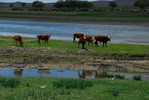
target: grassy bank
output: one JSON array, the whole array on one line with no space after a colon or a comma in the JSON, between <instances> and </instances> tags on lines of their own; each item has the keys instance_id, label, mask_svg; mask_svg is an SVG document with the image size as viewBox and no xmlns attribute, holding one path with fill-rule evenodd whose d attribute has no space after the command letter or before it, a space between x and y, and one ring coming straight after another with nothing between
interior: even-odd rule
<instances>
[{"instance_id":1,"label":"grassy bank","mask_svg":"<svg viewBox=\"0 0 149 100\"><path fill-rule=\"evenodd\" d=\"M100 43L99 47L91 46L86 45L85 48L87 49L81 49L81 44L79 49L76 41L75 43L70 40L49 40L49 44L44 45L44 41L42 41L41 45L38 44L36 38L31 38L23 37L24 45L24 47L19 47L15 45L14 44L11 36L0 36L0 68L52 68L71 69L75 69L80 70L78 69L93 70L112 71L133 72L149 72L149 60L149 45L126 44L124 44L108 43L108 47L103 47Z\"/></svg>"},{"instance_id":2,"label":"grassy bank","mask_svg":"<svg viewBox=\"0 0 149 100\"><path fill-rule=\"evenodd\" d=\"M30 20L37 21L41 21L62 22L75 22L79 23L84 22L88 23L107 22L149 22L149 18L148 20L149 14L146 12L132 12L114 11L96 12L39 12L41 11L35 12L37 11L33 12L25 11L24 12L20 11L8 11L10 12L1 11L0 14L0 18L8 18L15 19L15 18L19 20L19 19Z\"/></svg>"},{"instance_id":3,"label":"grassy bank","mask_svg":"<svg viewBox=\"0 0 149 100\"><path fill-rule=\"evenodd\" d=\"M21 48L35 48L49 50L58 50L70 53L80 53L85 55L85 54L89 55L106 56L111 56L128 57L148 57L149 55L149 45L142 45L132 44L114 43L110 43L109 42L108 47L102 47L102 43L98 46L100 47L90 46L89 46L86 44L85 48L88 50L85 50L81 49L81 44L79 49L76 41L75 44L73 41L69 40L49 40L49 44L44 45L44 41L43 40L41 45L40 45L37 43L36 38L31 38L23 37L24 43L24 47ZM11 36L0 36L0 47L14 46L14 44Z\"/></svg>"},{"instance_id":4,"label":"grassy bank","mask_svg":"<svg viewBox=\"0 0 149 100\"><path fill-rule=\"evenodd\" d=\"M148 81L143 81L127 80L113 79L115 80L107 79L96 79L92 80L82 79L73 79L45 77L32 77L12 78L2 78L1 76L0 81L1 79L0 86L0 99L3 100L17 100L15 99L24 100L77 100L100 100L147 100L149 99L148 95L149 91L149 86ZM8 87L4 87L7 86L1 84L5 81L16 81L18 82L16 86L14 87L9 86L9 84L7 84ZM67 88L65 87L71 84L71 88ZM78 83L78 87L75 87L76 83L77 81ZM82 86L85 88L80 88L80 86ZM61 85L65 83L65 86ZM71 81L69 84L67 82ZM15 83L10 83L13 84Z\"/></svg>"}]
</instances>

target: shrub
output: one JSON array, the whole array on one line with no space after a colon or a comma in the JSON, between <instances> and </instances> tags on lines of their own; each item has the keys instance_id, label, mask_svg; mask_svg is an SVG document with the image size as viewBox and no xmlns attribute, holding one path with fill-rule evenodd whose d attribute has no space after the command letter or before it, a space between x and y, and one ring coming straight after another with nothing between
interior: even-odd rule
<instances>
[{"instance_id":1,"label":"shrub","mask_svg":"<svg viewBox=\"0 0 149 100\"><path fill-rule=\"evenodd\" d=\"M115 89L112 91L113 96L118 96L119 95L119 91Z\"/></svg>"},{"instance_id":2,"label":"shrub","mask_svg":"<svg viewBox=\"0 0 149 100\"><path fill-rule=\"evenodd\" d=\"M93 85L92 81L91 80L77 79L61 79L55 82L53 82L53 87L59 88L63 88L70 89L71 88L84 89L88 87L92 87Z\"/></svg>"},{"instance_id":3,"label":"shrub","mask_svg":"<svg viewBox=\"0 0 149 100\"><path fill-rule=\"evenodd\" d=\"M113 78L120 79L124 79L126 77L118 74L119 75L114 75L110 74L106 76L109 78Z\"/></svg>"},{"instance_id":4,"label":"shrub","mask_svg":"<svg viewBox=\"0 0 149 100\"><path fill-rule=\"evenodd\" d=\"M14 88L18 86L21 82L20 83L20 79L16 78L9 78L11 79L6 78L2 78L1 80L0 78L0 85L4 86L5 88L9 87Z\"/></svg>"},{"instance_id":5,"label":"shrub","mask_svg":"<svg viewBox=\"0 0 149 100\"><path fill-rule=\"evenodd\" d=\"M139 76L134 76L133 79L136 80L141 80L141 76L137 75Z\"/></svg>"}]
</instances>

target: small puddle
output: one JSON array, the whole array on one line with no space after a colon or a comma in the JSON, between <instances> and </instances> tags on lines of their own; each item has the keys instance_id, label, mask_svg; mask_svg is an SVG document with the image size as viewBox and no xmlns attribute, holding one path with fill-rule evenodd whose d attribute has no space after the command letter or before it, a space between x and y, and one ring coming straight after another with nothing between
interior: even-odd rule
<instances>
[{"instance_id":1,"label":"small puddle","mask_svg":"<svg viewBox=\"0 0 149 100\"><path fill-rule=\"evenodd\" d=\"M130 73L114 72L107 72L99 71L83 70L77 70L55 69L41 69L31 68L27 68L25 69L0 69L0 77L27 77L38 76L49 77L47 76L54 77L59 77L76 78L86 78L90 79L99 78L107 78L109 74L110 75L120 75L125 76L125 79L133 79L134 76L141 76L141 79L144 80L149 80L149 73Z\"/></svg>"}]
</instances>

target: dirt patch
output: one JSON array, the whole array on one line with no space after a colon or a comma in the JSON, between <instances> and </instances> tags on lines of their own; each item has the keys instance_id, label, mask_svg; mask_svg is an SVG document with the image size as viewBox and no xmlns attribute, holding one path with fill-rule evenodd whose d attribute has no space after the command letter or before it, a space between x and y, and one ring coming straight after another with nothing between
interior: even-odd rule
<instances>
[{"instance_id":1,"label":"dirt patch","mask_svg":"<svg viewBox=\"0 0 149 100\"><path fill-rule=\"evenodd\" d=\"M133 72L149 72L149 60L147 59L139 58L141 59L136 58L136 59L121 59L117 57L117 58L111 56L109 57L104 57L91 55L87 55L79 53L78 54L70 53L64 51L56 50L50 50L31 48L24 48L13 46L11 47L0 47L0 68L51 68L70 69L78 69L93 70L112 71ZM81 53L81 48L80 51Z\"/></svg>"}]
</instances>

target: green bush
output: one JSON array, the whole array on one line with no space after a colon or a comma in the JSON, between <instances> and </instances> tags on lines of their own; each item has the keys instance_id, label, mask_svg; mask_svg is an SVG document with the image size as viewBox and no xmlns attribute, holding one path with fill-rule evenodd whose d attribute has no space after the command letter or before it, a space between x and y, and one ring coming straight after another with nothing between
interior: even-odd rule
<instances>
[{"instance_id":1,"label":"green bush","mask_svg":"<svg viewBox=\"0 0 149 100\"><path fill-rule=\"evenodd\" d=\"M116 89L115 88L112 92L113 96L118 96L119 95L119 91Z\"/></svg>"},{"instance_id":2,"label":"green bush","mask_svg":"<svg viewBox=\"0 0 149 100\"><path fill-rule=\"evenodd\" d=\"M126 77L118 74L119 75L114 75L110 74L106 76L109 78L113 78L120 79L124 79Z\"/></svg>"},{"instance_id":3,"label":"green bush","mask_svg":"<svg viewBox=\"0 0 149 100\"><path fill-rule=\"evenodd\" d=\"M53 87L60 88L64 88L68 89L73 88L80 89L84 89L88 87L92 87L93 85L92 81L91 80L79 79L61 79L55 82L53 82Z\"/></svg>"},{"instance_id":4,"label":"green bush","mask_svg":"<svg viewBox=\"0 0 149 100\"><path fill-rule=\"evenodd\" d=\"M139 76L134 76L133 79L136 80L141 80L141 76L137 75Z\"/></svg>"},{"instance_id":5,"label":"green bush","mask_svg":"<svg viewBox=\"0 0 149 100\"><path fill-rule=\"evenodd\" d=\"M21 82L20 83L20 79L16 78L9 78L11 79L6 78L2 78L1 80L0 78L0 85L4 86L5 88L9 87L14 88L18 86Z\"/></svg>"}]
</instances>

